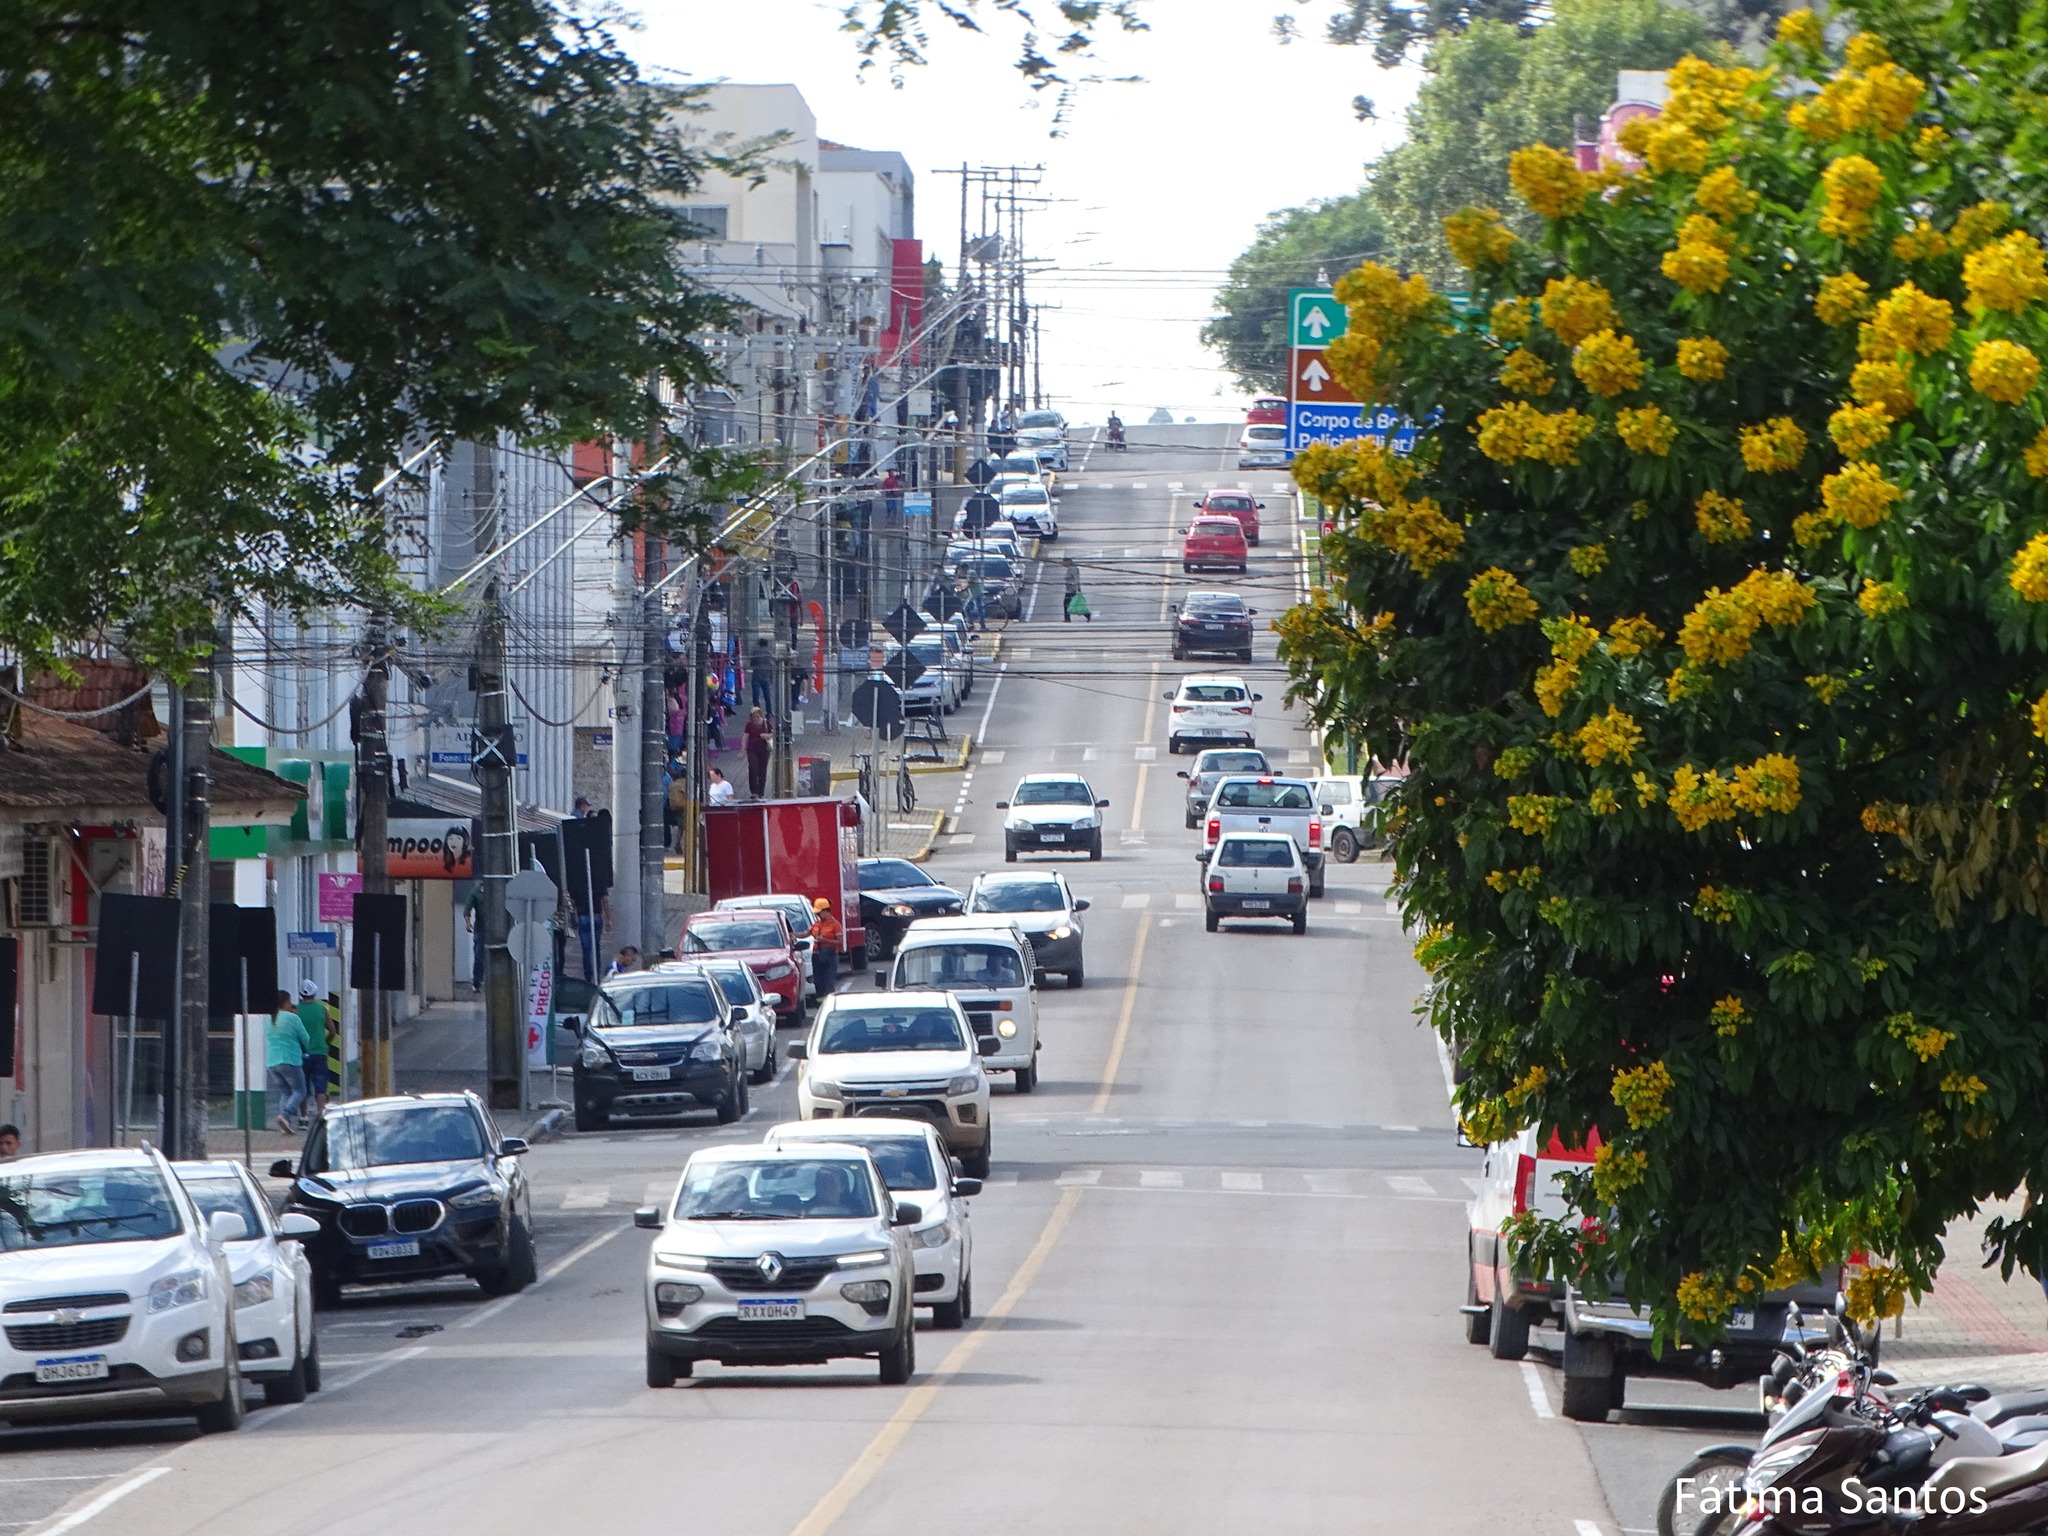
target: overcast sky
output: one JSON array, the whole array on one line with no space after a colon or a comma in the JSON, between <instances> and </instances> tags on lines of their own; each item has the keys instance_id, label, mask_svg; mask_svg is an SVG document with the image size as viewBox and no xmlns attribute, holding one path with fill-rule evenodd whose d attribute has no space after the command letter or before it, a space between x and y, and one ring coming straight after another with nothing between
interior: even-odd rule
<instances>
[{"instance_id":1,"label":"overcast sky","mask_svg":"<svg viewBox=\"0 0 2048 1536\"><path fill-rule=\"evenodd\" d=\"M1377 70L1367 52L1319 42L1324 6L1294 7L1286 0L1149 0L1150 32L1109 41L1098 64L1104 75L1142 74L1141 82L1089 85L1071 108L1063 137L1052 137L1053 100L1031 92L1011 67L1017 35L991 13L986 37L963 35L934 14L930 63L895 90L879 70L863 76L835 5L790 0L649 0L626 44L650 70L692 79L797 84L816 114L823 138L905 154L917 174L919 235L952 273L958 246L958 179L931 173L960 163L1045 165L1042 193L1056 200L1027 222L1028 254L1058 263L1037 288L1051 306L1043 321L1046 392L1068 413L1097 421L1109 407L1140 421L1155 405L1212 419L1236 413L1243 399L1197 336L1223 272L1269 212L1357 189L1364 162L1398 141L1417 72ZM1292 9L1310 37L1282 47L1271 34L1272 16ZM1350 101L1361 92L1379 103L1378 121L1357 122Z\"/></svg>"}]
</instances>

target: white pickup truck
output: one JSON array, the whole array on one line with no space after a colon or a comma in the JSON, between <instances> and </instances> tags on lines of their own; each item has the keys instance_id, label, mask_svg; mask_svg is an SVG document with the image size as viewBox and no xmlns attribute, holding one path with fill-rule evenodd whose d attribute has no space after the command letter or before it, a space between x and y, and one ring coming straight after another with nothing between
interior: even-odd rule
<instances>
[{"instance_id":1,"label":"white pickup truck","mask_svg":"<svg viewBox=\"0 0 2048 1536\"><path fill-rule=\"evenodd\" d=\"M1312 785L1306 780L1265 775L1226 776L1216 783L1203 819L1204 841L1197 858L1205 866L1222 837L1231 833L1285 833L1293 838L1307 872L1309 897L1321 898L1325 888L1324 824Z\"/></svg>"}]
</instances>

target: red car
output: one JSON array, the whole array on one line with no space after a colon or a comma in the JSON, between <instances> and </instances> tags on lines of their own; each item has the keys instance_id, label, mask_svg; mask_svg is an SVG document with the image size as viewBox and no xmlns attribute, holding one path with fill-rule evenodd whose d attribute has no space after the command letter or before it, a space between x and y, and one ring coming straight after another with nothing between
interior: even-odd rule
<instances>
[{"instance_id":1,"label":"red car","mask_svg":"<svg viewBox=\"0 0 2048 1536\"><path fill-rule=\"evenodd\" d=\"M679 960L714 953L742 959L752 968L764 991L771 997L780 1023L800 1024L803 1020L803 968L786 916L770 908L698 912L686 920L677 949Z\"/></svg>"},{"instance_id":2,"label":"red car","mask_svg":"<svg viewBox=\"0 0 2048 1536\"><path fill-rule=\"evenodd\" d=\"M1234 517L1198 515L1191 523L1184 537L1182 555L1184 572L1192 572L1200 569L1225 568L1244 573L1248 568L1248 548L1242 527Z\"/></svg>"},{"instance_id":3,"label":"red car","mask_svg":"<svg viewBox=\"0 0 2048 1536\"><path fill-rule=\"evenodd\" d=\"M1282 396L1259 396L1252 400L1246 412L1246 424L1286 424L1289 402Z\"/></svg>"},{"instance_id":4,"label":"red car","mask_svg":"<svg viewBox=\"0 0 2048 1536\"><path fill-rule=\"evenodd\" d=\"M1255 548L1260 542L1260 513L1264 505L1247 490L1240 488L1213 490L1194 505L1197 515L1226 515L1235 518L1241 526L1247 544Z\"/></svg>"}]
</instances>

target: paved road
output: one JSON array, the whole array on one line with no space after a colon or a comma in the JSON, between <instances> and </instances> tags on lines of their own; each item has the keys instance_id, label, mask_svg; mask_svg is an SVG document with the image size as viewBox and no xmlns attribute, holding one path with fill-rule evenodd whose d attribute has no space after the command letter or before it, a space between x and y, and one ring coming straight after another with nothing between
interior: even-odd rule
<instances>
[{"instance_id":1,"label":"paved road","mask_svg":"<svg viewBox=\"0 0 2048 1536\"><path fill-rule=\"evenodd\" d=\"M1657 1484L1693 1442L1731 1433L1697 1406L1740 1403L1674 1388L1638 1389L1679 1409L1587 1430L1558 1419L1547 1365L1505 1366L1461 1342L1463 1203L1477 1155L1455 1145L1440 1054L1411 1013L1420 978L1377 862L1335 867L1304 938L1279 927L1204 933L1175 760L1164 751L1167 604L1183 589L1172 532L1205 486L1249 481L1266 497L1269 534L1243 587L1270 616L1299 590L1294 504L1277 475L1236 473L1217 429L1136 433L1130 455L1092 459L1065 496L1060 545L1082 563L1095 621L1061 624L1055 565L1029 622L1011 628L999 684L985 680L963 712L986 744L933 870L962 883L1001 857L999 800L1024 770L1078 768L1112 801L1105 859L1070 861L1071 882L1088 899L1088 986L1043 997L1044 1081L1029 1098L997 1087L995 1173L976 1207L979 1320L962 1334L923 1333L917 1384L883 1389L869 1363L752 1372L709 1366L671 1392L642 1386L640 1277L647 1244L629 1210L669 1184L691 1147L752 1136L794 1105L787 1073L734 1128L701 1119L564 1139L533 1152L543 1285L490 1304L465 1283L357 1296L321 1319L329 1389L301 1408L256 1410L242 1434L205 1440L170 1424L0 1434L0 1527L163 1536L559 1530L625 1536L687 1528L745 1536L878 1536L943 1522L986 1535L1371 1531L1580 1535L1644 1529ZM1256 664L1262 745L1300 765L1308 747L1266 637Z\"/></svg>"}]
</instances>

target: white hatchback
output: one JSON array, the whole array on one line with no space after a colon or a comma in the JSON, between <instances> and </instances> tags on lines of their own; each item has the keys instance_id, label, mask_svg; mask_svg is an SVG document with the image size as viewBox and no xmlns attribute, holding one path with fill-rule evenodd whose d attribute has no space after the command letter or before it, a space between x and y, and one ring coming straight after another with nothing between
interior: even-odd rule
<instances>
[{"instance_id":1,"label":"white hatchback","mask_svg":"<svg viewBox=\"0 0 2048 1536\"><path fill-rule=\"evenodd\" d=\"M225 1212L241 1219L249 1235L225 1244L233 1281L236 1344L244 1375L262 1385L268 1405L295 1403L321 1388L321 1371L314 1317L314 1287L311 1266L300 1240L319 1232L319 1222L298 1211L274 1218L268 1202L245 1167L236 1161L174 1163L173 1169L204 1220Z\"/></svg>"},{"instance_id":2,"label":"white hatchback","mask_svg":"<svg viewBox=\"0 0 2048 1536\"><path fill-rule=\"evenodd\" d=\"M1257 731L1253 707L1263 696L1252 692L1241 677L1229 674L1200 674L1183 677L1176 690L1163 696L1170 704L1168 743L1170 753L1180 754L1184 744L1199 741L1227 741L1255 748Z\"/></svg>"},{"instance_id":3,"label":"white hatchback","mask_svg":"<svg viewBox=\"0 0 2048 1536\"><path fill-rule=\"evenodd\" d=\"M787 1055L803 1063L797 1082L799 1114L804 1121L880 1117L905 1118L930 1124L975 1177L987 1176L990 1156L990 1094L977 1040L961 1002L947 991L921 990L886 994L838 993L821 1008L808 1041L789 1045Z\"/></svg>"},{"instance_id":4,"label":"white hatchback","mask_svg":"<svg viewBox=\"0 0 2048 1536\"><path fill-rule=\"evenodd\" d=\"M1004 487L1000 496L1001 515L1020 528L1029 530L1043 541L1057 540L1059 533L1056 500L1045 486L1020 481Z\"/></svg>"}]
</instances>

